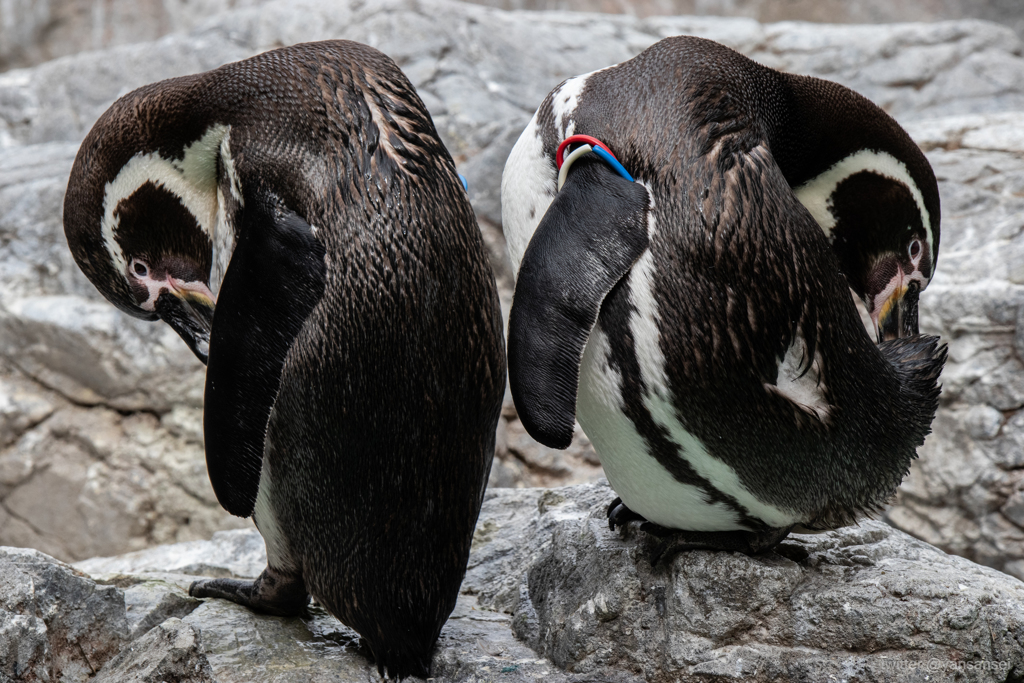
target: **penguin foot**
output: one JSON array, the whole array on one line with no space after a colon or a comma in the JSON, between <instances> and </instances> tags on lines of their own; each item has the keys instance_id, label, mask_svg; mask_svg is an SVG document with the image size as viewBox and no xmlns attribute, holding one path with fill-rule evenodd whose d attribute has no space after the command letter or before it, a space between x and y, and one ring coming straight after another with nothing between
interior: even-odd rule
<instances>
[{"instance_id":1,"label":"penguin foot","mask_svg":"<svg viewBox=\"0 0 1024 683\"><path fill-rule=\"evenodd\" d=\"M607 514L610 530L614 531L617 526L625 526L628 522L633 521L647 522L646 518L633 511L624 504L619 496L607 507Z\"/></svg>"},{"instance_id":2,"label":"penguin foot","mask_svg":"<svg viewBox=\"0 0 1024 683\"><path fill-rule=\"evenodd\" d=\"M300 576L281 573L268 567L254 581L248 581L224 578L197 580L189 586L189 595L198 598L219 598L229 600L258 612L279 616L295 616L308 617L309 595Z\"/></svg>"},{"instance_id":3,"label":"penguin foot","mask_svg":"<svg viewBox=\"0 0 1024 683\"><path fill-rule=\"evenodd\" d=\"M732 551L740 552L747 555L756 555L769 551L788 536L793 527L773 528L757 532L738 530L732 531L710 532L669 529L650 522L646 522L640 526L640 530L661 540L652 546L651 562L652 566L663 560L667 560L679 552L698 549Z\"/></svg>"}]
</instances>

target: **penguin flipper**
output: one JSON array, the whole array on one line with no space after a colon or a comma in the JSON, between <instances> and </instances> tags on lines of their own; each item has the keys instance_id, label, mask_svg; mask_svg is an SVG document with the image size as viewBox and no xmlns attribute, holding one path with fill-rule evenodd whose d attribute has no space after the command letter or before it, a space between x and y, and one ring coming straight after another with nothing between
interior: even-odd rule
<instances>
[{"instance_id":1,"label":"penguin flipper","mask_svg":"<svg viewBox=\"0 0 1024 683\"><path fill-rule=\"evenodd\" d=\"M268 420L276 398L285 361L294 340L309 315L324 293L326 273L324 246L315 238L310 224L294 213L283 208L270 196L247 197L237 243L220 290L212 326L204 405L204 436L209 477L219 502L229 513L246 518L253 512L258 492Z\"/></svg>"},{"instance_id":2,"label":"penguin flipper","mask_svg":"<svg viewBox=\"0 0 1024 683\"><path fill-rule=\"evenodd\" d=\"M626 180L600 161L584 158L578 161L534 233L520 265L509 322L508 361L510 387L521 421L528 432L539 442L553 448L566 448L571 442L575 419L580 364L584 348L606 296L647 248L649 195L643 185Z\"/></svg>"}]
</instances>

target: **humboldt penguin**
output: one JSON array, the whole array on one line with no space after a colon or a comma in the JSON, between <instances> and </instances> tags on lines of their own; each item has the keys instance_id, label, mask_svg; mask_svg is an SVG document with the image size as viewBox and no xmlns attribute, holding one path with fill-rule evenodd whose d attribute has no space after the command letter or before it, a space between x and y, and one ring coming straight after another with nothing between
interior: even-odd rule
<instances>
[{"instance_id":1,"label":"humboldt penguin","mask_svg":"<svg viewBox=\"0 0 1024 683\"><path fill-rule=\"evenodd\" d=\"M663 40L629 61L565 81L546 97L513 149L502 176L503 227L517 278L508 335L510 389L525 428L540 442L558 449L569 445L575 416L594 445L618 499L608 508L610 525L644 519L650 531L679 530L682 547L727 548L751 553L773 546L795 527L807 530L837 528L879 508L896 490L928 431L936 411L945 347L918 332L917 297L933 276L939 242L939 199L935 177L923 154L894 120L865 98L838 84L768 69L719 44L690 36Z\"/></svg>"},{"instance_id":2,"label":"humboldt penguin","mask_svg":"<svg viewBox=\"0 0 1024 683\"><path fill-rule=\"evenodd\" d=\"M504 340L496 287L475 218L453 162L413 86L389 58L365 45L333 40L278 49L201 74L154 83L123 96L101 117L83 142L72 170L64 208L65 232L76 261L102 294L123 312L170 324L207 366L203 421L210 481L222 506L235 516L252 516L267 545L268 566L256 581L206 580L192 584L192 596L225 598L277 616L304 614L310 596L359 634L383 676L427 675L438 634L456 603L491 463L505 382Z\"/></svg>"}]
</instances>

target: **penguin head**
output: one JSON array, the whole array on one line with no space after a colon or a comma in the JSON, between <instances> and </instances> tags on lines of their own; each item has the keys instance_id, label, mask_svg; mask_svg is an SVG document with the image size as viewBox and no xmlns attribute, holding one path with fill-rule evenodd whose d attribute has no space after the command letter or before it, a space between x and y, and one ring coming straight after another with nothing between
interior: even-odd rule
<instances>
[{"instance_id":1,"label":"penguin head","mask_svg":"<svg viewBox=\"0 0 1024 683\"><path fill-rule=\"evenodd\" d=\"M940 230L940 210L937 180L924 154L895 120L867 99L835 83L804 77L792 77L796 91L814 104L804 103L811 121L798 128L807 136L796 144L804 150L798 155L782 153L781 158L797 197L830 238L834 252L854 294L862 301L871 317L877 342L918 334L918 299L933 277L938 254Z\"/></svg>"},{"instance_id":2,"label":"penguin head","mask_svg":"<svg viewBox=\"0 0 1024 683\"><path fill-rule=\"evenodd\" d=\"M155 124L151 109L138 106L147 103L145 88L121 99L99 120L81 146L70 176L64 207L65 234L76 262L105 298L127 314L146 320L163 319L177 332L200 360L206 363L215 302L210 280L213 255L213 235L218 223L218 171L222 142L226 144L227 125L212 125L201 130L173 127L178 139L161 139L160 131L172 128Z\"/></svg>"}]
</instances>

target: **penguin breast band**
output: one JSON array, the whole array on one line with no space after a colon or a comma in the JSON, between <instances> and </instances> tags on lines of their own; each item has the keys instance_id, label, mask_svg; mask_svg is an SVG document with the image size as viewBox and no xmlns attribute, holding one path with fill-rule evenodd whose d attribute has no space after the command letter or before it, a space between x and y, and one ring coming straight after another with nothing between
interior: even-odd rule
<instances>
[{"instance_id":1,"label":"penguin breast band","mask_svg":"<svg viewBox=\"0 0 1024 683\"><path fill-rule=\"evenodd\" d=\"M604 143L593 137L585 135L572 135L561 142L556 152L556 164L559 170L557 184L557 190L561 190L567 177L569 169L576 160L585 154L593 152L621 176L630 182L635 182L634 179ZM572 144L581 144L566 156L565 152Z\"/></svg>"}]
</instances>

